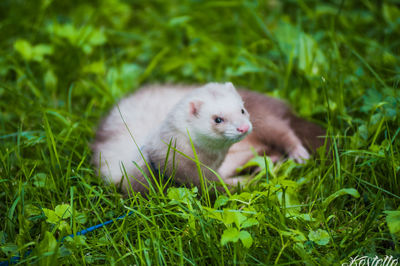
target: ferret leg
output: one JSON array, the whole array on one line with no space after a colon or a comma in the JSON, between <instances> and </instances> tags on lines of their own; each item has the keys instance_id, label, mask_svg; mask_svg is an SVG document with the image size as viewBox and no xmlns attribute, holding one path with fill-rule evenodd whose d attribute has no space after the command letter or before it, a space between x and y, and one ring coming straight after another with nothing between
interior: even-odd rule
<instances>
[{"instance_id":1,"label":"ferret leg","mask_svg":"<svg viewBox=\"0 0 400 266\"><path fill-rule=\"evenodd\" d=\"M233 188L238 186L239 182L241 184L247 183L246 182L247 179L242 177L234 177L230 178L225 178L223 179L225 184L227 185L229 189Z\"/></svg>"},{"instance_id":2,"label":"ferret leg","mask_svg":"<svg viewBox=\"0 0 400 266\"><path fill-rule=\"evenodd\" d=\"M305 163L305 159L306 160L310 158L310 156L308 152L302 144L298 144L293 150L289 152L289 158L290 158L299 163Z\"/></svg>"},{"instance_id":3,"label":"ferret leg","mask_svg":"<svg viewBox=\"0 0 400 266\"><path fill-rule=\"evenodd\" d=\"M252 158L255 156L249 147L247 149L240 152L228 152L227 156L226 156L224 161L218 170L218 172L223 179L226 180L231 179L230 177L234 176L236 173L236 169L244 164Z\"/></svg>"},{"instance_id":4,"label":"ferret leg","mask_svg":"<svg viewBox=\"0 0 400 266\"><path fill-rule=\"evenodd\" d=\"M304 163L305 161L306 160L310 158L310 156L308 152L304 146L303 146L301 141L294 133L291 129L280 136L282 137L277 139L281 140L280 144L278 141L278 145L281 144L284 150L287 154L289 158L299 163Z\"/></svg>"},{"instance_id":5,"label":"ferret leg","mask_svg":"<svg viewBox=\"0 0 400 266\"><path fill-rule=\"evenodd\" d=\"M262 144L253 142L248 136L246 138L239 142L232 145L228 151L223 162L219 168L218 172L223 179L226 179L230 177L235 176L236 172L236 169L244 164L254 157L253 151L257 153L261 152L263 150L267 148Z\"/></svg>"},{"instance_id":6,"label":"ferret leg","mask_svg":"<svg viewBox=\"0 0 400 266\"><path fill-rule=\"evenodd\" d=\"M259 140L264 143L268 145L272 145L279 149L283 151L292 159L299 163L302 163L311 156L303 145L300 139L296 135L294 131L290 127L289 122L284 120L278 119L270 119L264 123L262 131L258 135Z\"/></svg>"}]
</instances>

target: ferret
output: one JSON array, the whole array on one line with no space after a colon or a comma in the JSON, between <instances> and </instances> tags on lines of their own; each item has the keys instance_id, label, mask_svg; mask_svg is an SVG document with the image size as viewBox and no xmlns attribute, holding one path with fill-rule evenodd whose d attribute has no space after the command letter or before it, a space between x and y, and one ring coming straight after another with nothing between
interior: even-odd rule
<instances>
[{"instance_id":1,"label":"ferret","mask_svg":"<svg viewBox=\"0 0 400 266\"><path fill-rule=\"evenodd\" d=\"M195 86L184 86L162 85L146 87L121 101L104 120L98 129L93 147L95 164L99 167L102 176L114 183L119 183L124 173L138 175L140 180L131 184L134 190L141 191L146 183L141 174L137 172L137 168L132 162L140 162L142 169L146 171L138 149L139 146L145 158L158 165L152 168L162 167L166 153L166 144L177 139L177 147L189 155L193 154L186 136L185 128L189 129L192 139L196 141L196 152L200 151L200 160L218 172L226 183L234 186L242 179L230 178L237 174L235 170L254 156L254 151L261 155L266 154L275 162L287 156L300 163L309 158L311 153L324 144L325 131L319 126L296 116L283 101L268 97L263 94L242 89L238 90L239 94L244 102L244 108L238 97L230 97L214 98L215 92L211 92L205 89L197 91L205 98L201 101L192 101L189 95L195 91ZM215 125L216 105L218 101L222 113L221 118L230 114L237 117L238 104L244 112L246 117L250 117L250 123L245 136L239 134L239 142L234 143L238 139L229 141L221 146L215 135L214 129L211 125ZM198 185L198 178L195 164L191 161L185 160L177 166L181 170L176 173L176 182L186 184L191 183ZM181 118L187 115L195 119L198 110L213 114L214 122L201 119L186 121ZM223 84L212 83L205 86L222 92L225 87L234 87L229 83ZM212 180L216 180L214 175L203 169ZM128 129L130 129L135 139L137 147L134 143ZM123 188L129 186L124 179ZM181 143L178 139L186 140Z\"/></svg>"},{"instance_id":2,"label":"ferret","mask_svg":"<svg viewBox=\"0 0 400 266\"><path fill-rule=\"evenodd\" d=\"M102 122L98 130L93 145L93 161L106 181L116 184L122 184L122 191L148 192L150 175L149 167L154 174L163 173L168 177L173 175L175 183L187 185L192 184L201 186L196 163L181 154L194 158L193 146L199 161L202 163L200 167L202 172L207 179L213 181L219 180L207 167L218 169L221 165L230 147L235 143L245 138L252 130L252 124L242 98L231 83L210 83L200 88L172 86L156 86L144 88L119 102ZM223 181L229 185L236 185L238 180L231 178L227 178Z\"/></svg>"}]
</instances>

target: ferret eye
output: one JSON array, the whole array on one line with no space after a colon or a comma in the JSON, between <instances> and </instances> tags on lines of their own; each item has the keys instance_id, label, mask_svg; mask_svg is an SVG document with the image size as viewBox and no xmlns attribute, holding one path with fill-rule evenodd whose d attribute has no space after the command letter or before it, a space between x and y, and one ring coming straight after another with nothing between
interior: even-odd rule
<instances>
[{"instance_id":1,"label":"ferret eye","mask_svg":"<svg viewBox=\"0 0 400 266\"><path fill-rule=\"evenodd\" d=\"M244 114L245 114L245 113L244 109L241 109L241 113Z\"/></svg>"},{"instance_id":2,"label":"ferret eye","mask_svg":"<svg viewBox=\"0 0 400 266\"><path fill-rule=\"evenodd\" d=\"M218 124L224 121L224 119L220 117L216 117L214 121L216 121L214 122Z\"/></svg>"}]
</instances>

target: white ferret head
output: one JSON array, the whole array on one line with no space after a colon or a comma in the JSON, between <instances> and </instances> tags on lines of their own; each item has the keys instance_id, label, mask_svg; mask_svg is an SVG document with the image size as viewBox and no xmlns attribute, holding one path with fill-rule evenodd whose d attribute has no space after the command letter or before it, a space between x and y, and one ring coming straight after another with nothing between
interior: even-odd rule
<instances>
[{"instance_id":1,"label":"white ferret head","mask_svg":"<svg viewBox=\"0 0 400 266\"><path fill-rule=\"evenodd\" d=\"M209 148L227 148L234 143L239 141L252 131L252 125L249 119L249 115L244 106L243 100L237 92L232 83L210 83L200 88L195 90L184 99L180 107L186 109L180 114L185 113L184 122L180 128L182 130L188 130L194 143L199 146Z\"/></svg>"}]
</instances>

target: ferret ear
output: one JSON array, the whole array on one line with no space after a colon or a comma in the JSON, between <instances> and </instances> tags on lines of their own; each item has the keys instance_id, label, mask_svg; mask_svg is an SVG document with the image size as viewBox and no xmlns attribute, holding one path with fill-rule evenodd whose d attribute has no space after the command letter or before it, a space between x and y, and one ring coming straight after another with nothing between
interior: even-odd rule
<instances>
[{"instance_id":1,"label":"ferret ear","mask_svg":"<svg viewBox=\"0 0 400 266\"><path fill-rule=\"evenodd\" d=\"M190 115L197 116L198 116L200 109L203 103L204 102L200 101L196 100L198 101L192 101L189 103L189 107Z\"/></svg>"},{"instance_id":2,"label":"ferret ear","mask_svg":"<svg viewBox=\"0 0 400 266\"><path fill-rule=\"evenodd\" d=\"M230 82L225 82L224 84L226 88L228 88L236 91L236 89L232 83Z\"/></svg>"}]
</instances>

